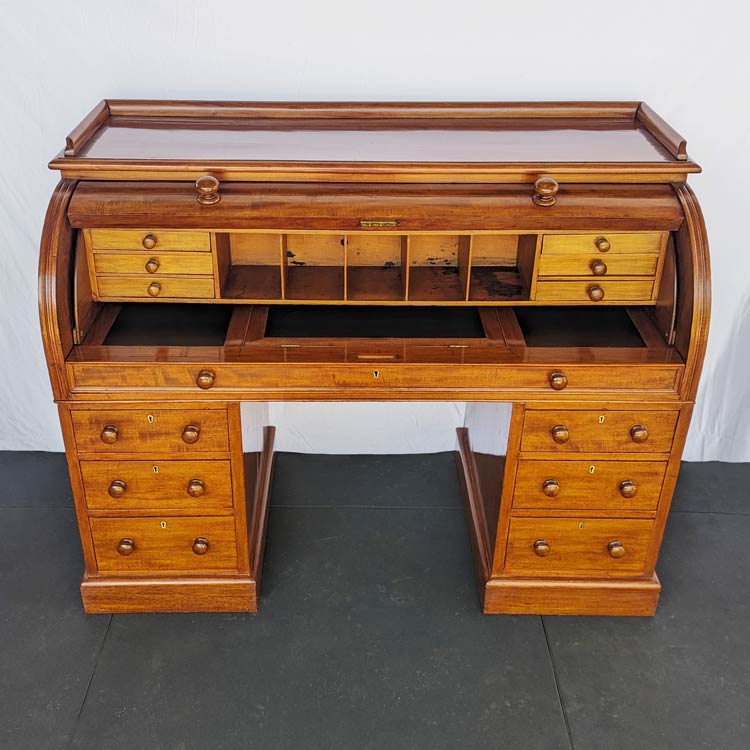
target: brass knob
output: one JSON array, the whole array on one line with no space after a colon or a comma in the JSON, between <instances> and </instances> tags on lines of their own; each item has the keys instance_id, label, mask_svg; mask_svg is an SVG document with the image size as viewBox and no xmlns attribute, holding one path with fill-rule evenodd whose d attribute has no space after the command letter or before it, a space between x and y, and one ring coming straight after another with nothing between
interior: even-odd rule
<instances>
[{"instance_id":1,"label":"brass knob","mask_svg":"<svg viewBox=\"0 0 750 750\"><path fill-rule=\"evenodd\" d=\"M195 498L199 497L203 495L205 490L205 484L202 480L198 479L192 479L188 482L186 490L188 495Z\"/></svg>"},{"instance_id":2,"label":"brass knob","mask_svg":"<svg viewBox=\"0 0 750 750\"><path fill-rule=\"evenodd\" d=\"M135 551L135 542L128 538L123 538L118 542L117 549L118 554L122 556L127 556L131 554Z\"/></svg>"},{"instance_id":3,"label":"brass knob","mask_svg":"<svg viewBox=\"0 0 750 750\"><path fill-rule=\"evenodd\" d=\"M197 201L203 205L212 205L218 203L222 197L219 195L220 181L213 176L207 175L197 179L195 185L197 192Z\"/></svg>"},{"instance_id":4,"label":"brass knob","mask_svg":"<svg viewBox=\"0 0 750 750\"><path fill-rule=\"evenodd\" d=\"M603 253L609 251L611 246L609 240L605 237L600 237L595 240L595 245L598 251Z\"/></svg>"},{"instance_id":5,"label":"brass knob","mask_svg":"<svg viewBox=\"0 0 750 750\"><path fill-rule=\"evenodd\" d=\"M192 545L192 551L197 555L205 555L209 550L209 544L208 540L202 537L197 537L194 541Z\"/></svg>"},{"instance_id":6,"label":"brass knob","mask_svg":"<svg viewBox=\"0 0 750 750\"><path fill-rule=\"evenodd\" d=\"M149 250L154 248L157 244L157 238L152 234L148 234L142 239L142 244L144 248Z\"/></svg>"},{"instance_id":7,"label":"brass knob","mask_svg":"<svg viewBox=\"0 0 750 750\"><path fill-rule=\"evenodd\" d=\"M592 285L588 287L587 293L589 298L593 301L601 301L604 297L604 290L600 286L596 285Z\"/></svg>"},{"instance_id":8,"label":"brass knob","mask_svg":"<svg viewBox=\"0 0 750 750\"><path fill-rule=\"evenodd\" d=\"M157 282L153 282L148 286L147 291L150 296L155 297L159 295L161 291L161 284Z\"/></svg>"},{"instance_id":9,"label":"brass knob","mask_svg":"<svg viewBox=\"0 0 750 750\"><path fill-rule=\"evenodd\" d=\"M103 428L100 434L101 441L107 444L113 444L118 438L119 434L119 430L116 426L112 425L108 425Z\"/></svg>"},{"instance_id":10,"label":"brass knob","mask_svg":"<svg viewBox=\"0 0 750 750\"><path fill-rule=\"evenodd\" d=\"M555 443L561 444L566 443L570 439L570 435L569 431L567 427L563 425L555 425L551 430L551 435Z\"/></svg>"},{"instance_id":11,"label":"brass knob","mask_svg":"<svg viewBox=\"0 0 750 750\"><path fill-rule=\"evenodd\" d=\"M561 390L565 389L568 384L568 379L564 372L560 371L556 371L551 373L549 377L549 383L551 388L555 390Z\"/></svg>"},{"instance_id":12,"label":"brass knob","mask_svg":"<svg viewBox=\"0 0 750 750\"><path fill-rule=\"evenodd\" d=\"M558 479L548 479L543 482L542 489L544 494L549 497L554 497L558 495L560 490L560 485Z\"/></svg>"},{"instance_id":13,"label":"brass knob","mask_svg":"<svg viewBox=\"0 0 750 750\"><path fill-rule=\"evenodd\" d=\"M183 430L182 435L182 439L185 443L192 444L196 443L198 441L200 434L200 428L195 425L187 425Z\"/></svg>"},{"instance_id":14,"label":"brass knob","mask_svg":"<svg viewBox=\"0 0 750 750\"><path fill-rule=\"evenodd\" d=\"M145 269L148 273L152 274L156 273L160 266L160 262L156 258L152 258L147 261L145 265Z\"/></svg>"},{"instance_id":15,"label":"brass knob","mask_svg":"<svg viewBox=\"0 0 750 750\"><path fill-rule=\"evenodd\" d=\"M205 390L209 389L213 386L215 379L215 373L209 370L201 370L198 374L196 378L196 383L198 387Z\"/></svg>"},{"instance_id":16,"label":"brass knob","mask_svg":"<svg viewBox=\"0 0 750 750\"><path fill-rule=\"evenodd\" d=\"M594 259L590 264L591 271L594 276L602 276L606 275L608 269L606 264L602 260Z\"/></svg>"},{"instance_id":17,"label":"brass knob","mask_svg":"<svg viewBox=\"0 0 750 750\"><path fill-rule=\"evenodd\" d=\"M534 542L533 547L534 553L539 557L543 557L549 554L550 550L550 545L548 541L541 539L539 539Z\"/></svg>"},{"instance_id":18,"label":"brass knob","mask_svg":"<svg viewBox=\"0 0 750 750\"><path fill-rule=\"evenodd\" d=\"M619 490L621 495L625 498L633 498L637 493L637 488L634 482L630 480L623 480L619 485Z\"/></svg>"},{"instance_id":19,"label":"brass knob","mask_svg":"<svg viewBox=\"0 0 750 750\"><path fill-rule=\"evenodd\" d=\"M108 489L108 494L113 498L118 499L124 496L127 488L125 481L118 479L114 479L111 483Z\"/></svg>"},{"instance_id":20,"label":"brass knob","mask_svg":"<svg viewBox=\"0 0 750 750\"><path fill-rule=\"evenodd\" d=\"M626 553L625 548L620 541L610 541L607 546L608 551L611 557L618 559L623 557Z\"/></svg>"},{"instance_id":21,"label":"brass knob","mask_svg":"<svg viewBox=\"0 0 750 750\"><path fill-rule=\"evenodd\" d=\"M640 444L646 442L648 438L648 429L643 425L639 424L631 427L629 432L631 437L632 441Z\"/></svg>"},{"instance_id":22,"label":"brass knob","mask_svg":"<svg viewBox=\"0 0 750 750\"><path fill-rule=\"evenodd\" d=\"M559 185L557 181L550 177L541 177L534 182L535 191L532 197L533 202L538 206L547 207L554 205L556 201L556 196L559 189Z\"/></svg>"}]
</instances>

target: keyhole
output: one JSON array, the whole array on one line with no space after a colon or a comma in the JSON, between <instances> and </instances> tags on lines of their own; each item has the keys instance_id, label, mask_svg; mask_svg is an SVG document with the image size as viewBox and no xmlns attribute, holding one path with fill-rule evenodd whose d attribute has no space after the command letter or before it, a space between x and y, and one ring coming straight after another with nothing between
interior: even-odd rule
<instances>
[{"instance_id":1,"label":"keyhole","mask_svg":"<svg viewBox=\"0 0 750 750\"><path fill-rule=\"evenodd\" d=\"M585 528L585 524L582 522L580 523L579 524L579 529L583 529Z\"/></svg>"},{"instance_id":2,"label":"keyhole","mask_svg":"<svg viewBox=\"0 0 750 750\"><path fill-rule=\"evenodd\" d=\"M159 469L157 465L153 465L152 470L153 468L153 473L158 473L159 471Z\"/></svg>"},{"instance_id":3,"label":"keyhole","mask_svg":"<svg viewBox=\"0 0 750 750\"><path fill-rule=\"evenodd\" d=\"M160 527L163 529L165 529L167 528L167 524L166 521L161 521L160 523Z\"/></svg>"},{"instance_id":4,"label":"keyhole","mask_svg":"<svg viewBox=\"0 0 750 750\"><path fill-rule=\"evenodd\" d=\"M153 415L149 414L147 417L147 419L148 423L152 423L154 422L154 418Z\"/></svg>"},{"instance_id":5,"label":"keyhole","mask_svg":"<svg viewBox=\"0 0 750 750\"><path fill-rule=\"evenodd\" d=\"M595 472L595 467L596 466L592 465L590 466L589 467L589 473L592 474Z\"/></svg>"},{"instance_id":6,"label":"keyhole","mask_svg":"<svg viewBox=\"0 0 750 750\"><path fill-rule=\"evenodd\" d=\"M378 379L379 375L379 371L378 370L374 370L373 373L373 377L376 379Z\"/></svg>"},{"instance_id":7,"label":"keyhole","mask_svg":"<svg viewBox=\"0 0 750 750\"><path fill-rule=\"evenodd\" d=\"M598 421L599 424L603 424L605 421L605 417L606 416L603 415L599 416Z\"/></svg>"}]
</instances>

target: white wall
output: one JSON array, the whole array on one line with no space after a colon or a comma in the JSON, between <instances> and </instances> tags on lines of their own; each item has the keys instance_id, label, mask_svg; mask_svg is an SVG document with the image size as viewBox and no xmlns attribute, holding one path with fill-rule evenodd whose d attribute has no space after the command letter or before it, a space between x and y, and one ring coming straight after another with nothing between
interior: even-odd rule
<instances>
[{"instance_id":1,"label":"white wall","mask_svg":"<svg viewBox=\"0 0 750 750\"><path fill-rule=\"evenodd\" d=\"M747 189L743 182L750 171L745 18L735 15L743 6L737 2L639 1L615 4L594 0L555 2L442 1L357 3L352 0L253 2L238 0L114 0L106 1L0 0L0 84L3 187L0 193L0 262L2 266L0 345L4 377L0 398L0 449L62 449L41 348L36 309L37 248L46 204L57 178L45 164L62 147L65 135L96 102L105 97L270 100L462 100L606 99L645 100L688 137L690 154L704 166L705 174L691 179L705 210L713 253L715 302L707 362L686 456L690 459L750 460L750 256L746 245ZM438 450L446 448L446 435L463 420L461 405L333 406L298 405L271 407L284 449L328 452Z\"/></svg>"}]
</instances>

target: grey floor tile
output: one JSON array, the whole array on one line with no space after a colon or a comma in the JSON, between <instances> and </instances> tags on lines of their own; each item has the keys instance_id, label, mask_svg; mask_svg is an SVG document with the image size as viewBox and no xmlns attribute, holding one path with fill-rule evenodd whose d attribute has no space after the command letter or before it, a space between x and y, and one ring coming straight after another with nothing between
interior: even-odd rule
<instances>
[{"instance_id":1,"label":"grey floor tile","mask_svg":"<svg viewBox=\"0 0 750 750\"><path fill-rule=\"evenodd\" d=\"M684 511L745 514L750 515L750 465L741 463L714 462L683 462L677 484L671 510Z\"/></svg>"},{"instance_id":2,"label":"grey floor tile","mask_svg":"<svg viewBox=\"0 0 750 750\"><path fill-rule=\"evenodd\" d=\"M72 508L73 502L66 461L64 453L13 451L0 451L0 507L41 507L58 506Z\"/></svg>"}]
</instances>

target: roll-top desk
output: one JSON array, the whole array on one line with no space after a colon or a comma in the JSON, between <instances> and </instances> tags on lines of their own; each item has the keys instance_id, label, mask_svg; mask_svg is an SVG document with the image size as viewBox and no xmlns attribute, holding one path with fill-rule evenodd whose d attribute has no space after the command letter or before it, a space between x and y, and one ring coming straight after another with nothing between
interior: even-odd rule
<instances>
[{"instance_id":1,"label":"roll-top desk","mask_svg":"<svg viewBox=\"0 0 750 750\"><path fill-rule=\"evenodd\" d=\"M457 456L484 612L651 615L661 590L655 570L703 360L709 316L709 261L704 222L686 176L699 171L680 136L644 103L432 104L313 104L104 101L77 126L50 167L62 172L45 220L40 257L40 315L47 362L62 425L85 564L81 590L87 612L254 611L257 607L273 460L273 427L244 425L256 437L243 447L239 403L253 401L441 400L513 404L506 447L498 456L474 447L470 427L459 430Z\"/></svg>"}]
</instances>

